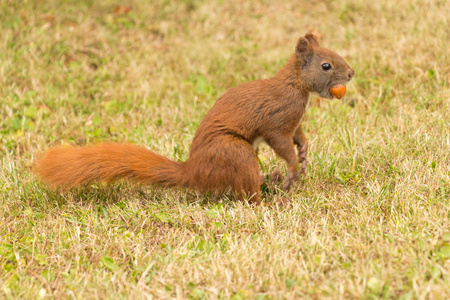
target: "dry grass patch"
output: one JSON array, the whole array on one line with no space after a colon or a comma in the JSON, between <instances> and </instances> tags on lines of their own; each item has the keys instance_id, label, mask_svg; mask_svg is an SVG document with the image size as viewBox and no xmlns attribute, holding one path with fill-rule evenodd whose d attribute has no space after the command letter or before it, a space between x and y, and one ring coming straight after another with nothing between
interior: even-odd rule
<instances>
[{"instance_id":1,"label":"dry grass patch","mask_svg":"<svg viewBox=\"0 0 450 300\"><path fill-rule=\"evenodd\" d=\"M450 150L450 54L448 48L450 4L445 1L273 1L131 1L130 10L117 1L1 1L0 6L0 102L0 298L149 298L234 299L361 298L444 299L450 297ZM343 55L357 73L343 101L316 102L309 110L303 127L310 140L309 171L288 195L293 199L292 207L250 207L244 203L185 191L162 190L121 182L105 187L101 183L67 193L51 192L31 174L32 163L41 152L60 143L84 145L107 140L130 141L150 148L173 159L186 160L194 133L203 116L221 94L238 83L273 76L287 60L299 36L311 29L321 32L323 45ZM266 172L284 164L265 146L259 155ZM283 194L276 185L262 186L263 196L268 203Z\"/></svg>"}]
</instances>

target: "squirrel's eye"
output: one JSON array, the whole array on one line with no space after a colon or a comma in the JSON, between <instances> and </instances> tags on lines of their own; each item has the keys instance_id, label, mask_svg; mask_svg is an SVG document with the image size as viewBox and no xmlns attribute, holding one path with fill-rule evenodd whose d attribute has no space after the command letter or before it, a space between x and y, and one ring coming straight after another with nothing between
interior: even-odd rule
<instances>
[{"instance_id":1,"label":"squirrel's eye","mask_svg":"<svg viewBox=\"0 0 450 300\"><path fill-rule=\"evenodd\" d=\"M329 63L325 63L323 64L322 65L322 69L326 71L331 69L331 65Z\"/></svg>"}]
</instances>

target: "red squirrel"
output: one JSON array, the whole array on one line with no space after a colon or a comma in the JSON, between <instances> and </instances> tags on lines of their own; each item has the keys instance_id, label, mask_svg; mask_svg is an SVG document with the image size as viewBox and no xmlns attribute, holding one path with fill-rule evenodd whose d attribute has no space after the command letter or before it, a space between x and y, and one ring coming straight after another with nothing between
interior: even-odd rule
<instances>
[{"instance_id":1,"label":"red squirrel","mask_svg":"<svg viewBox=\"0 0 450 300\"><path fill-rule=\"evenodd\" d=\"M314 92L327 99L341 98L345 92L345 84L353 78L354 72L342 57L331 51L320 47L317 38L312 34L307 34L299 39L294 53L283 68L272 78L244 83L231 89L221 96L207 114L198 128L193 140L188 160L184 162L173 161L143 147L130 144L108 143L85 147L54 148L48 151L36 164L36 172L45 182L54 187L72 188L96 180L111 181L118 178L129 178L148 184L153 184L166 187L184 187L202 191L224 191L231 187L240 199L248 198L251 203L259 203L260 178L257 155L258 145L262 142L267 143L277 155L286 161L288 173L283 185L283 190L288 190L301 173L305 173L307 166L307 141L300 124L310 103L310 93Z\"/></svg>"}]
</instances>

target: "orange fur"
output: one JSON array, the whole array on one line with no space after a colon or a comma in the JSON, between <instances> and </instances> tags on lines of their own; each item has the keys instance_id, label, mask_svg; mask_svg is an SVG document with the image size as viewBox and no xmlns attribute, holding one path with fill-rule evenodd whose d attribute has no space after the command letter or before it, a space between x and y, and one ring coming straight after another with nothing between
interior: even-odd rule
<instances>
[{"instance_id":1,"label":"orange fur","mask_svg":"<svg viewBox=\"0 0 450 300\"><path fill-rule=\"evenodd\" d=\"M54 148L48 151L36 164L36 171L44 181L56 187L61 186L68 188L75 187L96 180L103 180L107 182L111 182L115 179L124 177L131 178L144 183L151 184L158 184L164 186L183 186L183 178L179 176L180 172L183 167L183 163L173 161L137 145L113 143L106 143L88 147L80 147Z\"/></svg>"}]
</instances>

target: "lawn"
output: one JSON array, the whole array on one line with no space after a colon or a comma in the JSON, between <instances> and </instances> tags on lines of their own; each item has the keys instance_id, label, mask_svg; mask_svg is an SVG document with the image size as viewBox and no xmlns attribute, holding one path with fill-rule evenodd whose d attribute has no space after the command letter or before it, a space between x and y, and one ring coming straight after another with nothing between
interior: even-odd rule
<instances>
[{"instance_id":1,"label":"lawn","mask_svg":"<svg viewBox=\"0 0 450 300\"><path fill-rule=\"evenodd\" d=\"M0 298L218 299L379 299L450 299L450 2L421 0L267 1L174 0L92 1L5 0L0 6ZM58 145L90 145L104 141L127 141L144 146L174 160L186 161L195 131L207 111L224 92L242 82L274 76L286 62L300 36L311 30L319 35L322 45L341 54L357 72L342 100L327 101L315 97L302 125L310 143L308 173L286 194L278 184L267 183L261 189L265 205L253 207L228 195L206 195L187 190L169 190L122 181L107 185L101 182L66 192L51 190L33 174L33 163L45 150ZM263 174L279 168L286 174L285 163L266 145L258 152ZM293 199L288 208L273 204L279 196Z\"/></svg>"}]
</instances>

